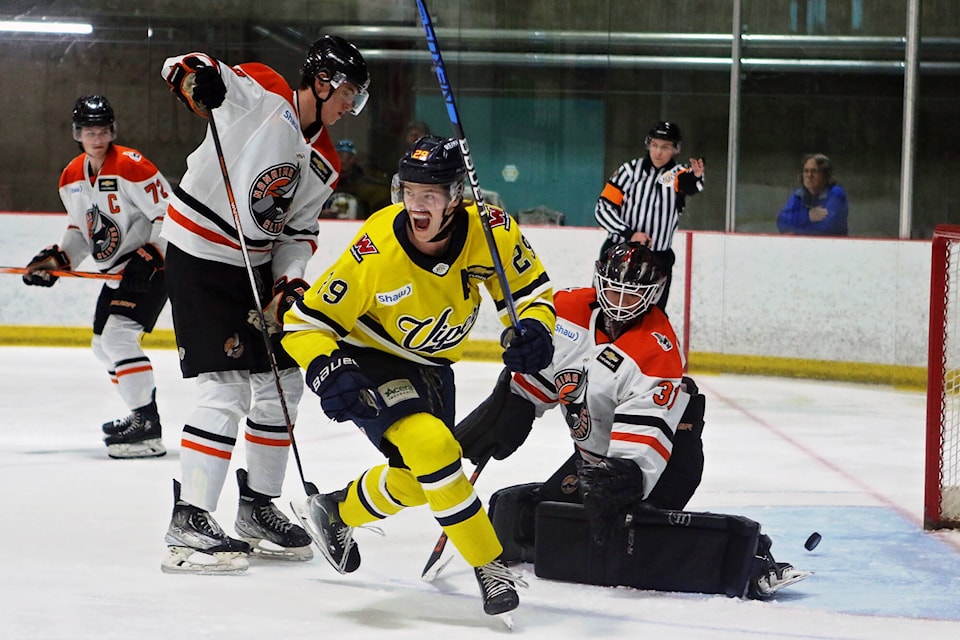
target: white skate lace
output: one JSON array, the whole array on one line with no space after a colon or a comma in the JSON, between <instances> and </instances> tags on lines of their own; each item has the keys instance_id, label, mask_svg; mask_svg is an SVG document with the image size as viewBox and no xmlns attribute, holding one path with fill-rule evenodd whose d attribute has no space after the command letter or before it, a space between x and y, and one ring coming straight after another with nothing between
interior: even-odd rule
<instances>
[{"instance_id":1,"label":"white skate lace","mask_svg":"<svg viewBox=\"0 0 960 640\"><path fill-rule=\"evenodd\" d=\"M501 562L495 561L477 568L487 597L493 598L516 587L520 587L527 588L529 585L520 575L512 571Z\"/></svg>"}]
</instances>

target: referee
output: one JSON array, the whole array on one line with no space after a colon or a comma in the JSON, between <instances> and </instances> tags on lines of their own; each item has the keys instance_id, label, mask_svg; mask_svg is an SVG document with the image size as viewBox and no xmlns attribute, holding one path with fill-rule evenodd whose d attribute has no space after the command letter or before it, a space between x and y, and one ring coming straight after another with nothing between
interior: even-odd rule
<instances>
[{"instance_id":1,"label":"referee","mask_svg":"<svg viewBox=\"0 0 960 640\"><path fill-rule=\"evenodd\" d=\"M657 305L665 310L672 278L672 265L676 262L671 243L688 195L695 195L704 189L704 162L702 158L690 158L690 166L678 164L675 159L680 153L681 134L679 126L671 122L658 122L649 131L645 141L647 152L643 158L636 158L621 165L608 180L595 206L595 220L609 233L600 251L601 259L609 247L628 240L644 243L655 252L665 255L671 267L671 271Z\"/></svg>"}]
</instances>

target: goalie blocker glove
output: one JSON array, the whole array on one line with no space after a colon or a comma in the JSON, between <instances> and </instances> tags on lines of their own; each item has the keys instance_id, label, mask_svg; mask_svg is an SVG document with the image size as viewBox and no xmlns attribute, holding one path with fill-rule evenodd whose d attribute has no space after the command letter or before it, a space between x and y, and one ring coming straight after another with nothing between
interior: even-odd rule
<instances>
[{"instance_id":1,"label":"goalie blocker glove","mask_svg":"<svg viewBox=\"0 0 960 640\"><path fill-rule=\"evenodd\" d=\"M166 79L172 91L190 110L204 118L209 117L210 110L221 106L225 98L226 86L220 74L216 61L202 54L193 54L185 57L175 65Z\"/></svg>"},{"instance_id":2,"label":"goalie blocker glove","mask_svg":"<svg viewBox=\"0 0 960 640\"><path fill-rule=\"evenodd\" d=\"M46 247L40 251L25 267L32 272L22 276L22 280L26 285L50 287L60 278L49 273L48 270L65 270L70 269L70 260L57 244Z\"/></svg>"},{"instance_id":3,"label":"goalie blocker glove","mask_svg":"<svg viewBox=\"0 0 960 640\"><path fill-rule=\"evenodd\" d=\"M354 421L374 418L379 414L380 408L373 382L362 372L354 359L340 350L336 350L329 356L319 356L312 361L306 371L306 381L311 390L321 398L321 406L324 412L329 418L339 422Z\"/></svg>"},{"instance_id":4,"label":"goalie blocker glove","mask_svg":"<svg viewBox=\"0 0 960 640\"><path fill-rule=\"evenodd\" d=\"M134 293L143 293L149 290L151 282L155 275L164 268L164 259L159 249L154 244L145 244L130 258L124 268L120 288L126 291Z\"/></svg>"},{"instance_id":5,"label":"goalie blocker glove","mask_svg":"<svg viewBox=\"0 0 960 640\"><path fill-rule=\"evenodd\" d=\"M535 414L534 404L525 399L510 392L511 371L505 368L500 374L492 394L454 427L454 434L461 446L464 456L476 465L489 452L496 460L503 460L514 452L525 440L531 430Z\"/></svg>"},{"instance_id":6,"label":"goalie blocker glove","mask_svg":"<svg viewBox=\"0 0 960 640\"><path fill-rule=\"evenodd\" d=\"M591 534L598 544L602 544L611 528L622 523L627 512L643 499L643 474L638 465L631 460L620 458L606 458L595 464L582 464L578 470L578 475L584 508L590 521Z\"/></svg>"},{"instance_id":7,"label":"goalie blocker glove","mask_svg":"<svg viewBox=\"0 0 960 640\"><path fill-rule=\"evenodd\" d=\"M507 328L501 335L500 342L505 348L503 355L503 362L511 371L528 374L537 372L548 366L553 359L554 347L551 333L544 324L537 320L526 318L519 320L519 335L513 327Z\"/></svg>"}]
</instances>

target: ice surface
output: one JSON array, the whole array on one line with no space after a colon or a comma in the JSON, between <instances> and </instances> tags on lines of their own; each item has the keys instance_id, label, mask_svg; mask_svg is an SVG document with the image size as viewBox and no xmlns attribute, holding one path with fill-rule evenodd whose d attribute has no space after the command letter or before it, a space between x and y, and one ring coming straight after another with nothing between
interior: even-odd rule
<instances>
[{"instance_id":1,"label":"ice surface","mask_svg":"<svg viewBox=\"0 0 960 640\"><path fill-rule=\"evenodd\" d=\"M100 423L127 413L89 349L0 347L0 485L4 488L0 548L0 636L3 640L324 638L488 638L501 633L546 640L586 637L643 638L883 639L960 637L960 537L921 531L924 400L922 394L872 386L737 376L696 376L707 400L704 480L689 509L742 514L758 520L774 539L774 556L817 573L768 602L568 584L538 579L528 564L518 567L528 581L510 633L501 622L484 615L472 570L457 556L432 585L418 577L440 531L425 508L411 509L381 523L385 537L360 529L356 535L364 561L357 573L340 576L319 557L307 563L252 561L246 575L227 577L165 575L159 569L172 502L171 478L179 477L179 432L196 396L193 382L180 380L175 351L152 351L168 456L149 460L109 460L101 442ZM306 393L296 431L306 477L325 491L339 488L381 458L354 427L327 421L315 397ZM491 462L476 485L483 499L502 486L545 479L566 457L571 446L558 411L539 421L526 444L508 460ZM499 367L488 363L457 364L458 414L463 416L492 389ZM231 531L238 492L232 473L214 516ZM280 507L304 495L292 458ZM819 548L807 553L802 543L814 529L824 536ZM243 445L238 444L231 469L244 465Z\"/></svg>"}]
</instances>

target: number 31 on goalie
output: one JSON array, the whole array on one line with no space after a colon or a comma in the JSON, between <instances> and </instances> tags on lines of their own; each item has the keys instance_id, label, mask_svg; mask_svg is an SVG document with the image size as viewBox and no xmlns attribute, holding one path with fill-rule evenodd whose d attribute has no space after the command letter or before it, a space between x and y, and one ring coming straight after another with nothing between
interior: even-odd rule
<instances>
[{"instance_id":1,"label":"number 31 on goalie","mask_svg":"<svg viewBox=\"0 0 960 640\"><path fill-rule=\"evenodd\" d=\"M653 402L659 406L664 406L668 409L672 409L678 396L681 387L670 381L661 381L657 386L658 390L653 395Z\"/></svg>"}]
</instances>

